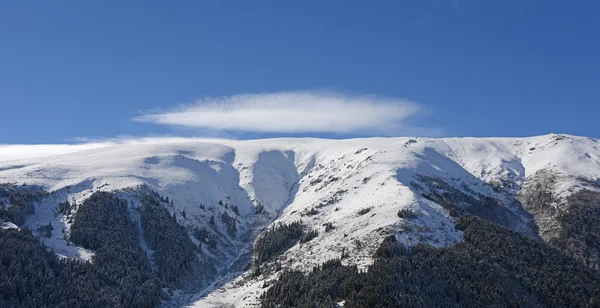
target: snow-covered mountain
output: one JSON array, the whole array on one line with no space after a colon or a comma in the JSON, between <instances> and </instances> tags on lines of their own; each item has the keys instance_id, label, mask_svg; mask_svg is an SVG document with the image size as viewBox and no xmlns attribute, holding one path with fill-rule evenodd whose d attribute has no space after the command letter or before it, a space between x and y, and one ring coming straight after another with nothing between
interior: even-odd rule
<instances>
[{"instance_id":1,"label":"snow-covered mountain","mask_svg":"<svg viewBox=\"0 0 600 308\"><path fill-rule=\"evenodd\" d=\"M527 138L375 138L340 140L308 139L275 139L243 141L180 139L149 139L135 142L102 144L91 147L66 147L50 157L45 146L0 146L0 182L43 188L50 193L35 203L35 211L24 223L34 231L50 223L54 226L49 237L42 237L43 241L60 256L89 260L95 253L67 242L72 216L57 213L60 202L81 204L96 191L114 191L134 208L139 206L141 197L148 189L172 200L165 205L187 229L194 244L200 241L192 235L199 228L207 230L216 241L216 249L204 248L200 252L212 260L219 274L210 285L177 293L164 305L205 307L227 304L243 307L255 304L264 282L277 277L267 271L255 276L250 268L252 245L261 232L280 224L301 221L305 229L318 232L317 239L294 245L279 256L263 265L306 270L325 261L344 255L343 262L364 267L370 264L374 251L386 235L395 235L399 242L409 245L427 243L433 246L446 246L461 240L463 234L454 228L455 213L465 211L491 220L533 237L550 241L561 232L553 213L560 212L568 196L584 188L600 192L600 141L591 138L554 134ZM551 197L542 209L534 203L541 192ZM224 213L236 219L234 232L221 218ZM28 159L14 159L21 150ZM8 201L0 198L0 205L9 206Z\"/></svg>"}]
</instances>

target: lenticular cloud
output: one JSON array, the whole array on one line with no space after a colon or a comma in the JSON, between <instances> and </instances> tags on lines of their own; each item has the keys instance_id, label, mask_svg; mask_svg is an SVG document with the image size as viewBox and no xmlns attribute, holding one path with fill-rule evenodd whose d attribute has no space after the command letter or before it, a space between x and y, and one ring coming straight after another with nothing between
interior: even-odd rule
<instances>
[{"instance_id":1,"label":"lenticular cloud","mask_svg":"<svg viewBox=\"0 0 600 308\"><path fill-rule=\"evenodd\" d=\"M372 96L351 96L334 93L296 92L280 92L276 93L245 94L216 98L204 98L197 103L166 112L146 114L135 118L136 121L160 124L233 131L275 133L354 133L358 132L387 133L400 130L404 121L419 112L421 108L418 104L403 99L383 98Z\"/></svg>"}]
</instances>

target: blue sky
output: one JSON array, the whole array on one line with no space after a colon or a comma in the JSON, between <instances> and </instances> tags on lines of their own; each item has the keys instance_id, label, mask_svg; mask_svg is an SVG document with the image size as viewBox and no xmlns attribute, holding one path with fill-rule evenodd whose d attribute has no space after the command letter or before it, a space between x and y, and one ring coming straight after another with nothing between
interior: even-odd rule
<instances>
[{"instance_id":1,"label":"blue sky","mask_svg":"<svg viewBox=\"0 0 600 308\"><path fill-rule=\"evenodd\" d=\"M573 1L410 0L372 3L363 1L275 1L155 1L2 1L0 10L0 143L60 143L81 138L99 139L123 136L194 136L211 135L245 138L284 136L317 136L337 138L374 135L525 136L557 132L599 137L598 120L600 113L600 3L596 1ZM261 116L262 110L273 111Z\"/></svg>"}]
</instances>

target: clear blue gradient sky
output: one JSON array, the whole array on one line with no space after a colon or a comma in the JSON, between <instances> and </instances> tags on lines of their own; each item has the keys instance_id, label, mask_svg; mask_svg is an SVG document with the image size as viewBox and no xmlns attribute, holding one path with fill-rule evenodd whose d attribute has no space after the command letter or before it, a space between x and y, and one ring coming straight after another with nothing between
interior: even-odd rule
<instances>
[{"instance_id":1,"label":"clear blue gradient sky","mask_svg":"<svg viewBox=\"0 0 600 308\"><path fill-rule=\"evenodd\" d=\"M385 2L359 1L0 1L0 143L59 143L79 137L108 138L123 135L143 136L160 135L196 136L204 133L197 129L133 121L143 111L167 110L203 97L228 96L240 93L327 90L350 95L367 94L412 100L428 111L406 119L406 125L437 129L445 136L527 136L554 132L600 137L600 1L574 1L408 0ZM285 136L350 137L361 134L301 133L237 133L238 138Z\"/></svg>"}]
</instances>

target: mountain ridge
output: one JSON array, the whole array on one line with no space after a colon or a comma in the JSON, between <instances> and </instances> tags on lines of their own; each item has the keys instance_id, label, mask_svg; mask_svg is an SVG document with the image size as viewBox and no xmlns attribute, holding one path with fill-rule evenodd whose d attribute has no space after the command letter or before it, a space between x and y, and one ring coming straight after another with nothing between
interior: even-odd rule
<instances>
[{"instance_id":1,"label":"mountain ridge","mask_svg":"<svg viewBox=\"0 0 600 308\"><path fill-rule=\"evenodd\" d=\"M25 224L34 230L50 222L70 230L69 216L54 215L58 204L66 200L80 205L96 191L114 191L128 199L135 209L139 197L135 191L141 185L169 198L173 204L164 205L188 231L191 239L195 228L203 228L216 239L218 249L214 251L205 249L203 253L213 258L223 277L233 274L227 268L236 262L249 263L254 239L271 225L302 221L305 229L317 231L316 239L292 246L271 262L263 265L267 269L278 264L285 268L305 270L345 254L344 264L355 264L363 268L371 264L373 253L385 236L394 235L400 243L411 246L423 242L440 248L461 241L462 232L454 228L453 212L475 213L533 237L538 234L538 228L553 230L531 214L522 189L537 181L539 172L549 172L559 177L549 188L554 199L563 200L584 188L596 192L600 171L600 143L594 138L552 134L525 138L414 138L406 137L335 140L311 138L283 138L245 141L217 140L212 141L157 139L121 144L112 144L82 151L22 160L0 161L0 182L41 186L50 192L50 196L35 204L35 211ZM266 274L255 278L241 267L222 293L209 288L197 295L182 294L170 303L202 306L223 303L242 305L241 298L258 298L259 284L273 278ZM55 228L44 243L67 257L89 259L94 252L69 245L60 229ZM227 231L227 223L223 213L234 218L235 232ZM401 210L415 215L410 218L399 217ZM545 219L556 220L555 216L549 215ZM234 205L239 214L232 211Z\"/></svg>"}]
</instances>

